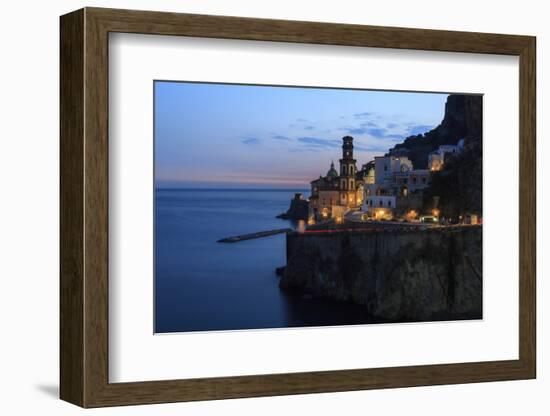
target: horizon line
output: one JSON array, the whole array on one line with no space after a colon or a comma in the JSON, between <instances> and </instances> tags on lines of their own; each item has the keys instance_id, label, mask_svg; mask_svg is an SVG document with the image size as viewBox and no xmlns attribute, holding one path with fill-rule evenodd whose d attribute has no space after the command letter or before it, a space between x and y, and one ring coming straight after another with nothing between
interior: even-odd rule
<instances>
[{"instance_id":1,"label":"horizon line","mask_svg":"<svg viewBox=\"0 0 550 416\"><path fill-rule=\"evenodd\" d=\"M179 186L173 185L175 186L155 186L155 190L175 190L179 189L184 190L244 190L279 191L302 190L310 190L310 187L266 187L262 188L260 187L193 187Z\"/></svg>"}]
</instances>

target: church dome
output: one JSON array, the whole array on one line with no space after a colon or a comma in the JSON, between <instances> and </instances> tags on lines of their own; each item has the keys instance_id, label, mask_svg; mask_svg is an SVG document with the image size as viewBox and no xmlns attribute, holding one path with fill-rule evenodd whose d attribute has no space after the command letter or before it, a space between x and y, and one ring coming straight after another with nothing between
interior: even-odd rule
<instances>
[{"instance_id":1,"label":"church dome","mask_svg":"<svg viewBox=\"0 0 550 416\"><path fill-rule=\"evenodd\" d=\"M337 177L338 175L338 173L335 168L333 162L331 162L331 165L329 171L328 171L326 176L329 177Z\"/></svg>"}]
</instances>

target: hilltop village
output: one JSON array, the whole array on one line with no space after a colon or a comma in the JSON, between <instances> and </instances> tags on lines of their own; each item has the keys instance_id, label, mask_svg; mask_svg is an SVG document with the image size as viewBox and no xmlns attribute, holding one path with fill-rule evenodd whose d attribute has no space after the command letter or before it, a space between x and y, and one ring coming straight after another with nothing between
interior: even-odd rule
<instances>
[{"instance_id":1,"label":"hilltop village","mask_svg":"<svg viewBox=\"0 0 550 416\"><path fill-rule=\"evenodd\" d=\"M312 224L322 221L333 220L338 223L350 219L358 219L358 213L361 220L423 220L439 221L438 198L426 199L423 191L430 186L432 174L445 168L445 163L462 152L464 148L464 139L459 140L456 145L441 145L429 154L426 169L414 169L412 163L401 149L383 156L378 156L358 169L354 153L353 137L345 136L342 140L342 156L339 160L339 171L332 162L326 175L312 181L308 207L308 222Z\"/></svg>"},{"instance_id":2,"label":"hilltop village","mask_svg":"<svg viewBox=\"0 0 550 416\"><path fill-rule=\"evenodd\" d=\"M286 235L286 266L278 269L281 288L311 296L364 305L368 313L384 322L395 322L482 318L482 167L482 96L452 94L447 98L444 117L439 125L426 133L409 136L382 155L359 166L354 155L354 139L350 136L342 137L342 153L336 167L333 162L326 173L311 181L310 197L306 199L297 193L285 218L300 218L309 225Z\"/></svg>"},{"instance_id":3,"label":"hilltop village","mask_svg":"<svg viewBox=\"0 0 550 416\"><path fill-rule=\"evenodd\" d=\"M425 169L415 166L401 146L357 168L352 136L342 138L342 154L338 171L332 162L326 175L312 181L309 200L296 195L290 206L306 208L308 226L286 234L286 265L275 270L281 277L279 284L282 289L310 296L364 305L369 314L384 322L404 322L434 320L480 319L482 315L482 251L480 149L479 135L456 140L454 144L441 144L426 153Z\"/></svg>"},{"instance_id":4,"label":"hilltop village","mask_svg":"<svg viewBox=\"0 0 550 416\"><path fill-rule=\"evenodd\" d=\"M333 161L325 174L310 182L311 188L309 198L296 194L283 218L308 221L308 226L316 228L322 224L356 223L390 221L441 224L476 224L482 221L482 101L480 96L450 94L447 100L443 119L437 127L425 133L409 136L383 154L366 163L359 165L354 155L354 138L348 135L342 138L342 153L337 165Z\"/></svg>"},{"instance_id":5,"label":"hilltop village","mask_svg":"<svg viewBox=\"0 0 550 416\"><path fill-rule=\"evenodd\" d=\"M369 314L384 322L404 322L433 320L482 319L482 235L480 195L480 138L473 136L455 140L455 144L438 144L426 152L425 169L416 167L407 155L408 149L399 146L356 169L352 136L342 138L342 154L338 171L332 162L326 175L312 181L310 199L304 199L298 194L293 201L293 206L307 207L308 226L286 234L286 265L275 270L281 277L279 284L282 289L310 296L364 305ZM467 204L462 203L467 193L474 195ZM415 163L422 163L418 156Z\"/></svg>"}]
</instances>

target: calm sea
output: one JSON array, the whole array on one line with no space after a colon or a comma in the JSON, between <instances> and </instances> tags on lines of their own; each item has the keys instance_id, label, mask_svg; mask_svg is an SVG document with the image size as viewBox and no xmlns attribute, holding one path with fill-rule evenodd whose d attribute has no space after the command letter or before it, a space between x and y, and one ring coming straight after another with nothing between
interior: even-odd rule
<instances>
[{"instance_id":1,"label":"calm sea","mask_svg":"<svg viewBox=\"0 0 550 416\"><path fill-rule=\"evenodd\" d=\"M155 332L171 332L248 329L353 324L372 322L362 306L308 298L295 294L289 294L279 289L275 268L286 264L284 234L230 244L217 242L220 238L278 228L297 227L290 221L275 218L279 214L286 211L295 192L308 192L299 190L234 190L158 189L156 193L155 256Z\"/></svg>"}]
</instances>

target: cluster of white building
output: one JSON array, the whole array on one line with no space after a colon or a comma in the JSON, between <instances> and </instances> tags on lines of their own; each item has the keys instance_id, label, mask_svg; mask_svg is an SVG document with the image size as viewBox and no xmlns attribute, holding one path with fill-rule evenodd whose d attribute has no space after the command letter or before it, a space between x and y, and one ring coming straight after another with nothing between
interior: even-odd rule
<instances>
[{"instance_id":1,"label":"cluster of white building","mask_svg":"<svg viewBox=\"0 0 550 416\"><path fill-rule=\"evenodd\" d=\"M430 171L436 171L440 170L443 166L445 162L446 157L459 153L463 150L464 146L464 139L460 139L457 145L442 145L436 150L430 153L428 157L428 163Z\"/></svg>"},{"instance_id":2,"label":"cluster of white building","mask_svg":"<svg viewBox=\"0 0 550 416\"><path fill-rule=\"evenodd\" d=\"M446 161L450 156L460 153L464 146L464 139L460 140L456 145L442 145L428 155L428 169L414 169L409 157L392 155L375 157L374 160L362 166L362 170L357 170L353 156L353 138L346 136L343 140L343 156L340 160L340 173L335 169L332 163L327 175L311 182L310 213L311 218L317 219L326 218L341 218L346 212L360 210L375 219L390 219L396 216L417 215L423 205L423 190L430 185L431 173L442 169Z\"/></svg>"},{"instance_id":3,"label":"cluster of white building","mask_svg":"<svg viewBox=\"0 0 550 416\"><path fill-rule=\"evenodd\" d=\"M364 181L364 195L362 210L376 219L390 219L396 215L417 215L423 204L423 197L422 190L430 186L431 172L441 170L450 156L460 153L465 145L463 139L456 145L442 145L436 150L430 153L428 157L428 169L414 169L411 161L405 156L385 156L375 157L374 161L364 166L367 171Z\"/></svg>"},{"instance_id":4,"label":"cluster of white building","mask_svg":"<svg viewBox=\"0 0 550 416\"><path fill-rule=\"evenodd\" d=\"M460 153L465 145L462 138L456 145L442 145L436 150L430 153L428 157L428 169L414 169L411 161L405 156L385 156L375 157L374 161L364 166L367 171L364 181L364 195L362 210L377 219L390 219L396 215L417 215L423 204L423 197L422 190L430 186L431 172L441 170L450 156Z\"/></svg>"}]
</instances>

